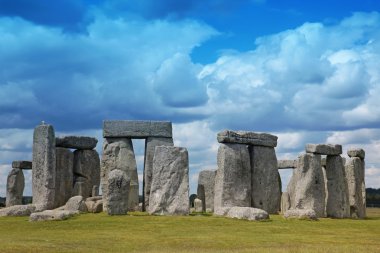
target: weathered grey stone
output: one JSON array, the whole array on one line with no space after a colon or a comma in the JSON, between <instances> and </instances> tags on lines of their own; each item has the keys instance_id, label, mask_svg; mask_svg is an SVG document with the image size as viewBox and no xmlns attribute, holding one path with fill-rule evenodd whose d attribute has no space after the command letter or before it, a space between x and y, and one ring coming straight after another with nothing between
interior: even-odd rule
<instances>
[{"instance_id":1,"label":"weathered grey stone","mask_svg":"<svg viewBox=\"0 0 380 253\"><path fill-rule=\"evenodd\" d=\"M287 210L284 214L284 218L289 219L293 219L310 220L318 220L317 216L315 211L311 209L289 209L291 210Z\"/></svg>"},{"instance_id":2,"label":"weathered grey stone","mask_svg":"<svg viewBox=\"0 0 380 253\"><path fill-rule=\"evenodd\" d=\"M36 206L32 204L28 204L30 205L15 205L13 206L0 209L0 217L5 216L28 216L35 211L36 211Z\"/></svg>"},{"instance_id":3,"label":"weathered grey stone","mask_svg":"<svg viewBox=\"0 0 380 253\"><path fill-rule=\"evenodd\" d=\"M87 198L85 202L85 203L87 207L87 211L93 213L99 213L103 211L103 201L102 199L96 200L90 200L90 198Z\"/></svg>"},{"instance_id":4,"label":"weathered grey stone","mask_svg":"<svg viewBox=\"0 0 380 253\"><path fill-rule=\"evenodd\" d=\"M242 144L220 144L218 151L217 160L218 168L215 179L214 210L224 207L240 206L245 207L251 207L251 171L249 151L246 145Z\"/></svg>"},{"instance_id":5,"label":"weathered grey stone","mask_svg":"<svg viewBox=\"0 0 380 253\"><path fill-rule=\"evenodd\" d=\"M307 144L305 148L305 149L307 153L311 153L323 155L338 155L342 154L342 145L335 144L337 145L331 144Z\"/></svg>"},{"instance_id":6,"label":"weathered grey stone","mask_svg":"<svg viewBox=\"0 0 380 253\"><path fill-rule=\"evenodd\" d=\"M281 213L283 214L288 210L289 210L291 205L290 204L290 197L288 192L283 192L281 198Z\"/></svg>"},{"instance_id":7,"label":"weathered grey stone","mask_svg":"<svg viewBox=\"0 0 380 253\"><path fill-rule=\"evenodd\" d=\"M56 176L56 159L55 136L53 126L49 125L40 125L35 128L33 138L33 151L32 174L32 181L33 203L34 204L41 206L45 209L53 209L55 206L56 208L54 198L55 198Z\"/></svg>"},{"instance_id":8,"label":"weathered grey stone","mask_svg":"<svg viewBox=\"0 0 380 253\"><path fill-rule=\"evenodd\" d=\"M172 138L172 123L167 121L145 121L123 120L104 120L103 123L103 137L107 138L112 137L121 137L138 139L142 139L150 137L161 137Z\"/></svg>"},{"instance_id":9,"label":"weathered grey stone","mask_svg":"<svg viewBox=\"0 0 380 253\"><path fill-rule=\"evenodd\" d=\"M144 168L143 190L144 192L143 199L144 197L143 206L143 210L149 211L149 199L151 187L152 180L153 166L153 159L156 145L157 146L173 146L173 139L171 138L162 138L150 137L146 139L145 146Z\"/></svg>"},{"instance_id":10,"label":"weathered grey stone","mask_svg":"<svg viewBox=\"0 0 380 253\"><path fill-rule=\"evenodd\" d=\"M232 207L215 207L214 211L214 215L217 216L225 216Z\"/></svg>"},{"instance_id":11,"label":"weathered grey stone","mask_svg":"<svg viewBox=\"0 0 380 253\"><path fill-rule=\"evenodd\" d=\"M95 148L97 144L98 140L97 139L92 137L78 136L66 136L62 137L57 137L56 140L56 147L60 147L73 149L84 150L91 150Z\"/></svg>"},{"instance_id":12,"label":"weathered grey stone","mask_svg":"<svg viewBox=\"0 0 380 253\"><path fill-rule=\"evenodd\" d=\"M350 209L350 216L354 218L359 218L361 219L366 217L366 205L365 178L365 164L364 160L358 157L353 157L348 160L345 168L346 178L348 186L349 197Z\"/></svg>"},{"instance_id":13,"label":"weathered grey stone","mask_svg":"<svg viewBox=\"0 0 380 253\"><path fill-rule=\"evenodd\" d=\"M86 198L86 201L96 201L104 199L103 198L103 196L96 196L92 197Z\"/></svg>"},{"instance_id":14,"label":"weathered grey stone","mask_svg":"<svg viewBox=\"0 0 380 253\"><path fill-rule=\"evenodd\" d=\"M93 185L92 190L92 194L91 195L92 197L99 196L99 186L95 185Z\"/></svg>"},{"instance_id":15,"label":"weathered grey stone","mask_svg":"<svg viewBox=\"0 0 380 253\"><path fill-rule=\"evenodd\" d=\"M270 134L264 133L258 133L246 131L241 131L223 130L217 134L217 139L219 143L234 143L252 145L259 146L276 147L277 145L277 141L278 137Z\"/></svg>"},{"instance_id":16,"label":"weathered grey stone","mask_svg":"<svg viewBox=\"0 0 380 253\"><path fill-rule=\"evenodd\" d=\"M12 168L16 168L20 169L31 170L32 168L32 162L30 161L13 161L12 164Z\"/></svg>"},{"instance_id":17,"label":"weathered grey stone","mask_svg":"<svg viewBox=\"0 0 380 253\"><path fill-rule=\"evenodd\" d=\"M46 211L32 213L30 216L29 221L34 222L38 221L42 221L65 220L75 215L76 214L78 214L79 213L74 211L60 210L44 210Z\"/></svg>"},{"instance_id":18,"label":"weathered grey stone","mask_svg":"<svg viewBox=\"0 0 380 253\"><path fill-rule=\"evenodd\" d=\"M199 173L198 181L198 185L197 192L198 198L202 200L203 210L203 212L207 211L208 208L212 213L214 209L214 191L215 183L216 171L214 170L204 170Z\"/></svg>"},{"instance_id":19,"label":"weathered grey stone","mask_svg":"<svg viewBox=\"0 0 380 253\"><path fill-rule=\"evenodd\" d=\"M90 192L89 186L90 184L87 178L78 176L74 176L74 184L72 192L72 196L83 196L87 197L89 190Z\"/></svg>"},{"instance_id":20,"label":"weathered grey stone","mask_svg":"<svg viewBox=\"0 0 380 253\"><path fill-rule=\"evenodd\" d=\"M297 162L298 164L297 160L279 160L277 161L278 165L277 164L278 169L283 169L296 168L297 166Z\"/></svg>"},{"instance_id":21,"label":"weathered grey stone","mask_svg":"<svg viewBox=\"0 0 380 253\"><path fill-rule=\"evenodd\" d=\"M261 209L249 207L231 207L228 212L227 211L226 217L233 218L249 220L251 221L256 220L254 221L261 220L265 220L269 219L269 214L265 211Z\"/></svg>"},{"instance_id":22,"label":"weathered grey stone","mask_svg":"<svg viewBox=\"0 0 380 253\"><path fill-rule=\"evenodd\" d=\"M271 214L276 214L280 210L281 196L281 186L279 183L279 173L277 167L277 160L274 148L270 147L258 146L250 146L250 154L252 170L252 200L251 205L256 208L262 209Z\"/></svg>"},{"instance_id":23,"label":"weathered grey stone","mask_svg":"<svg viewBox=\"0 0 380 253\"><path fill-rule=\"evenodd\" d=\"M127 196L128 202L128 210L134 210L138 207L139 201L139 184L135 156L131 139L125 138L108 138L104 140L103 147L103 152L101 164L101 183L102 193L104 197L103 200L103 210L107 211L108 178L110 171L117 169L125 172L130 181L129 190L129 196Z\"/></svg>"},{"instance_id":24,"label":"weathered grey stone","mask_svg":"<svg viewBox=\"0 0 380 253\"><path fill-rule=\"evenodd\" d=\"M149 201L149 207L148 211L150 214L161 215L188 215L190 210L189 201L189 166L188 153L186 148L181 147L161 146L156 146L153 161L153 177Z\"/></svg>"},{"instance_id":25,"label":"weathered grey stone","mask_svg":"<svg viewBox=\"0 0 380 253\"><path fill-rule=\"evenodd\" d=\"M297 177L296 168L293 172L291 177L289 181L287 186L286 191L287 192L289 196L289 199L290 207L288 208L289 210L292 205L293 202L294 204L295 199L296 185L297 181Z\"/></svg>"},{"instance_id":26,"label":"weathered grey stone","mask_svg":"<svg viewBox=\"0 0 380 253\"><path fill-rule=\"evenodd\" d=\"M69 199L65 205L65 206L64 210L71 211L87 212L87 206L86 206L84 198L81 196L74 196Z\"/></svg>"},{"instance_id":27,"label":"weathered grey stone","mask_svg":"<svg viewBox=\"0 0 380 253\"><path fill-rule=\"evenodd\" d=\"M327 188L326 213L328 217L339 218L345 218L350 217L350 208L348 194L348 188L346 180L344 167L342 157L338 155L336 156L327 156L326 163L326 176L327 180L326 182Z\"/></svg>"},{"instance_id":28,"label":"weathered grey stone","mask_svg":"<svg viewBox=\"0 0 380 253\"><path fill-rule=\"evenodd\" d=\"M365 159L365 151L363 149L359 148L355 149L349 149L347 152L348 156L351 157L358 157L362 159Z\"/></svg>"},{"instance_id":29,"label":"weathered grey stone","mask_svg":"<svg viewBox=\"0 0 380 253\"><path fill-rule=\"evenodd\" d=\"M22 200L25 183L24 175L21 169L12 169L8 175L7 179L7 183L6 190L7 188L6 195L6 207L8 207L16 205L20 205L22 204Z\"/></svg>"},{"instance_id":30,"label":"weathered grey stone","mask_svg":"<svg viewBox=\"0 0 380 253\"><path fill-rule=\"evenodd\" d=\"M92 190L93 186L98 186L100 183L100 162L99 155L96 150L76 150L74 153L74 173L77 177L79 176L88 179L85 181L87 185L85 187L86 191L81 195L86 198L92 195Z\"/></svg>"},{"instance_id":31,"label":"weathered grey stone","mask_svg":"<svg viewBox=\"0 0 380 253\"><path fill-rule=\"evenodd\" d=\"M307 153L299 156L298 167L295 171L294 177L295 175L296 186L294 196L294 203L291 199L291 209L311 209L315 211L317 217L325 217L325 203L326 199L325 186L321 163L321 155Z\"/></svg>"},{"instance_id":32,"label":"weathered grey stone","mask_svg":"<svg viewBox=\"0 0 380 253\"><path fill-rule=\"evenodd\" d=\"M73 187L73 181L74 180L73 173L73 164L74 156L72 152L68 149L64 148L59 148L59 146L56 150L56 179L55 202L55 206L61 206L65 204L72 195Z\"/></svg>"},{"instance_id":33,"label":"weathered grey stone","mask_svg":"<svg viewBox=\"0 0 380 253\"><path fill-rule=\"evenodd\" d=\"M128 208L128 200L130 185L130 180L127 175L126 172L118 169L110 171L108 178L108 186L107 203L108 201L107 210L108 215L120 215L127 214Z\"/></svg>"},{"instance_id":34,"label":"weathered grey stone","mask_svg":"<svg viewBox=\"0 0 380 253\"><path fill-rule=\"evenodd\" d=\"M194 200L194 204L195 212L203 212L203 211L202 204L203 206L202 200L201 200L197 198Z\"/></svg>"}]
</instances>

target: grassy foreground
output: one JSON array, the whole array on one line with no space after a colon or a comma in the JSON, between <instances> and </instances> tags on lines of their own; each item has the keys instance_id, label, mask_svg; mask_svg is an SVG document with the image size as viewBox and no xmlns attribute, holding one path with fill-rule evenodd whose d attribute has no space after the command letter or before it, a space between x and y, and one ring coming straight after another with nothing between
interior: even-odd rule
<instances>
[{"instance_id":1,"label":"grassy foreground","mask_svg":"<svg viewBox=\"0 0 380 253\"><path fill-rule=\"evenodd\" d=\"M356 252L380 252L380 209L369 208L367 220L345 220L323 219L315 221L284 220L280 215L272 215L270 221L260 222L254 222L208 216L166 217L148 216L141 213L137 213L125 216L109 216L105 214L84 214L65 221L37 222L33 223L29 222L27 217L0 217L0 252L110 252Z\"/></svg>"}]
</instances>

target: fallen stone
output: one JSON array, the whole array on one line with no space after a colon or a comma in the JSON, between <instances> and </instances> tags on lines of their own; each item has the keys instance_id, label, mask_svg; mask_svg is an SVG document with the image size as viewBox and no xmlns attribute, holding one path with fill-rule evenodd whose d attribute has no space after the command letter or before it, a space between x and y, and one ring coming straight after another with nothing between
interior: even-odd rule
<instances>
[{"instance_id":1,"label":"fallen stone","mask_svg":"<svg viewBox=\"0 0 380 253\"><path fill-rule=\"evenodd\" d=\"M126 172L118 169L110 171L108 178L108 186L107 203L108 201L107 210L108 215L120 215L127 214L128 208L128 200L130 184L130 180L127 176Z\"/></svg>"},{"instance_id":2,"label":"fallen stone","mask_svg":"<svg viewBox=\"0 0 380 253\"><path fill-rule=\"evenodd\" d=\"M217 134L217 139L219 143L231 143L244 144L258 146L276 147L277 145L277 141L278 137L270 134L264 133L258 133L246 131L241 131L223 130Z\"/></svg>"},{"instance_id":3,"label":"fallen stone","mask_svg":"<svg viewBox=\"0 0 380 253\"><path fill-rule=\"evenodd\" d=\"M60 210L45 210L45 211L33 213L30 216L29 221L33 222L40 221L48 221L65 220L75 215L76 214L78 214L79 213L74 211Z\"/></svg>"},{"instance_id":4,"label":"fallen stone","mask_svg":"<svg viewBox=\"0 0 380 253\"><path fill-rule=\"evenodd\" d=\"M117 169L125 172L130 181L129 190L129 196L127 196L128 202L128 210L135 210L139 203L139 183L138 178L136 161L132 143L132 140L127 138L105 138L103 145L103 154L101 164L101 183L102 193L104 197L103 208L104 211L107 211L108 178L111 171Z\"/></svg>"},{"instance_id":5,"label":"fallen stone","mask_svg":"<svg viewBox=\"0 0 380 253\"><path fill-rule=\"evenodd\" d=\"M149 199L152 181L153 167L153 160L155 149L155 147L160 146L173 146L173 139L171 138L162 138L150 137L146 139L145 149L144 166L144 178L143 185L144 199L143 210L146 211L150 210L149 209Z\"/></svg>"},{"instance_id":6,"label":"fallen stone","mask_svg":"<svg viewBox=\"0 0 380 253\"><path fill-rule=\"evenodd\" d=\"M277 160L274 148L270 147L258 146L252 146L248 149L250 150L250 154L252 170L252 194L251 192L252 199L251 203L253 207L264 210L271 214L277 214L280 209L281 197L281 185L279 181L280 176L277 167Z\"/></svg>"},{"instance_id":7,"label":"fallen stone","mask_svg":"<svg viewBox=\"0 0 380 253\"><path fill-rule=\"evenodd\" d=\"M281 213L283 214L288 210L289 210L291 205L290 204L290 197L288 192L283 192L281 198Z\"/></svg>"},{"instance_id":8,"label":"fallen stone","mask_svg":"<svg viewBox=\"0 0 380 253\"><path fill-rule=\"evenodd\" d=\"M215 183L216 171L214 170L204 170L199 173L198 182L197 194L198 198L202 201L202 211L205 212L208 208L212 213L214 209L214 191Z\"/></svg>"},{"instance_id":9,"label":"fallen stone","mask_svg":"<svg viewBox=\"0 0 380 253\"><path fill-rule=\"evenodd\" d=\"M32 204L28 204L30 205L15 205L13 206L0 209L0 217L7 216L28 216L32 213L36 211L36 206Z\"/></svg>"},{"instance_id":10,"label":"fallen stone","mask_svg":"<svg viewBox=\"0 0 380 253\"><path fill-rule=\"evenodd\" d=\"M321 155L307 153L300 156L298 163L299 167L295 171L295 179L296 185L294 195L294 204L291 199L291 209L311 209L315 211L317 217L325 217L325 200L326 202L325 183L321 163Z\"/></svg>"},{"instance_id":11,"label":"fallen stone","mask_svg":"<svg viewBox=\"0 0 380 253\"><path fill-rule=\"evenodd\" d=\"M362 219L366 217L366 203L365 180L365 164L364 160L358 157L353 157L348 160L345 169L346 179L348 187L350 208L350 216L353 218L357 218Z\"/></svg>"},{"instance_id":12,"label":"fallen stone","mask_svg":"<svg viewBox=\"0 0 380 253\"><path fill-rule=\"evenodd\" d=\"M72 211L87 212L87 206L86 206L84 198L81 196L73 196L75 197L71 197L67 202L64 209L67 211Z\"/></svg>"},{"instance_id":13,"label":"fallen stone","mask_svg":"<svg viewBox=\"0 0 380 253\"><path fill-rule=\"evenodd\" d=\"M202 200L201 200L197 198L194 200L194 204L195 212L203 212L202 204Z\"/></svg>"},{"instance_id":14,"label":"fallen stone","mask_svg":"<svg viewBox=\"0 0 380 253\"><path fill-rule=\"evenodd\" d=\"M296 168L298 164L297 160L278 160L277 162L278 166L277 164L278 169L283 169Z\"/></svg>"},{"instance_id":15,"label":"fallen stone","mask_svg":"<svg viewBox=\"0 0 380 253\"><path fill-rule=\"evenodd\" d=\"M66 136L62 137L57 137L56 140L56 147L60 147L73 149L84 150L91 150L95 148L97 144L98 140L97 139L92 137L76 136Z\"/></svg>"},{"instance_id":16,"label":"fallen stone","mask_svg":"<svg viewBox=\"0 0 380 253\"><path fill-rule=\"evenodd\" d=\"M352 158L354 157L358 157L362 159L365 159L365 151L362 149L358 148L356 149L349 149L347 152L348 156Z\"/></svg>"},{"instance_id":17,"label":"fallen stone","mask_svg":"<svg viewBox=\"0 0 380 253\"><path fill-rule=\"evenodd\" d=\"M24 190L25 182L24 175L21 169L17 169L13 168L10 172L7 178L6 193L6 207L8 207L16 205L22 205L23 192Z\"/></svg>"},{"instance_id":18,"label":"fallen stone","mask_svg":"<svg viewBox=\"0 0 380 253\"><path fill-rule=\"evenodd\" d=\"M341 156L337 155L338 156L327 156L326 163L326 180L327 190L326 211L327 217L338 218L345 218L350 217L350 208L347 181L346 182L343 160Z\"/></svg>"},{"instance_id":19,"label":"fallen stone","mask_svg":"<svg viewBox=\"0 0 380 253\"><path fill-rule=\"evenodd\" d=\"M145 121L123 120L114 120L110 121L106 119L103 123L103 137L107 138L114 137L121 137L138 139L142 139L150 137L161 137L172 138L172 123L165 121Z\"/></svg>"},{"instance_id":20,"label":"fallen stone","mask_svg":"<svg viewBox=\"0 0 380 253\"><path fill-rule=\"evenodd\" d=\"M12 168L16 168L20 169L31 170L32 168L32 162L30 161L13 161L12 164Z\"/></svg>"},{"instance_id":21,"label":"fallen stone","mask_svg":"<svg viewBox=\"0 0 380 253\"><path fill-rule=\"evenodd\" d=\"M69 149L65 148L61 148L57 147L56 150L56 177L55 206L61 206L65 204L69 200L72 195L73 187L73 179L74 181L73 172L73 165L74 155Z\"/></svg>"},{"instance_id":22,"label":"fallen stone","mask_svg":"<svg viewBox=\"0 0 380 253\"><path fill-rule=\"evenodd\" d=\"M160 215L188 215L190 210L189 197L189 167L188 152L186 148L181 147L161 146L156 146L153 161L153 177L149 201L149 208L148 212L151 214Z\"/></svg>"},{"instance_id":23,"label":"fallen stone","mask_svg":"<svg viewBox=\"0 0 380 253\"><path fill-rule=\"evenodd\" d=\"M92 195L92 190L93 186L98 186L100 183L100 160L98 152L95 150L76 150L74 153L74 174L77 176L83 177L87 179L85 182L88 184L85 186L86 192L84 192L82 196L86 198Z\"/></svg>"},{"instance_id":24,"label":"fallen stone","mask_svg":"<svg viewBox=\"0 0 380 253\"><path fill-rule=\"evenodd\" d=\"M103 211L103 201L102 199L98 200L90 200L88 199L90 198L86 199L85 203L87 207L87 211L93 213L99 213Z\"/></svg>"},{"instance_id":25,"label":"fallen stone","mask_svg":"<svg viewBox=\"0 0 380 253\"><path fill-rule=\"evenodd\" d=\"M55 198L56 176L56 158L55 135L53 126L43 124L36 127L34 131L33 140L33 150L32 173L32 182L33 204L39 205L45 209L51 209L56 208L54 198Z\"/></svg>"},{"instance_id":26,"label":"fallen stone","mask_svg":"<svg viewBox=\"0 0 380 253\"><path fill-rule=\"evenodd\" d=\"M307 144L305 148L305 149L307 153L311 153L323 155L338 155L342 154L342 145L335 144L337 145L329 144Z\"/></svg>"},{"instance_id":27,"label":"fallen stone","mask_svg":"<svg viewBox=\"0 0 380 253\"><path fill-rule=\"evenodd\" d=\"M86 201L93 201L102 200L103 198L103 196L93 196L95 197L90 197L86 198Z\"/></svg>"},{"instance_id":28,"label":"fallen stone","mask_svg":"<svg viewBox=\"0 0 380 253\"><path fill-rule=\"evenodd\" d=\"M315 211L311 209L289 209L291 210L287 210L284 214L284 218L288 219L292 219L309 220L318 220L317 216Z\"/></svg>"},{"instance_id":29,"label":"fallen stone","mask_svg":"<svg viewBox=\"0 0 380 253\"><path fill-rule=\"evenodd\" d=\"M218 168L215 179L214 209L218 209L222 207L226 207L239 206L244 207L251 206L251 171L249 151L246 145L242 144L220 144L218 151L217 160Z\"/></svg>"},{"instance_id":30,"label":"fallen stone","mask_svg":"<svg viewBox=\"0 0 380 253\"><path fill-rule=\"evenodd\" d=\"M214 215L219 216L223 216L227 215L227 214L232 207L216 207L214 210Z\"/></svg>"},{"instance_id":31,"label":"fallen stone","mask_svg":"<svg viewBox=\"0 0 380 253\"><path fill-rule=\"evenodd\" d=\"M252 221L255 220L255 221L262 220L268 220L269 218L269 214L265 211L261 209L249 207L231 207L228 212L227 211L226 217L232 218L243 219Z\"/></svg>"}]
</instances>

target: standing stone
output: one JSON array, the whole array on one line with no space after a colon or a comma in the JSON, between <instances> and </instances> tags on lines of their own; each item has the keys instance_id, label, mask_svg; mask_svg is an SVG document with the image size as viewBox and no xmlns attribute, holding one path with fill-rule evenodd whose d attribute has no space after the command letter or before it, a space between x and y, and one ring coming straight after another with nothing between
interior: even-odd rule
<instances>
[{"instance_id":1,"label":"standing stone","mask_svg":"<svg viewBox=\"0 0 380 253\"><path fill-rule=\"evenodd\" d=\"M270 147L258 146L250 146L250 154L252 170L252 207L261 209L271 214L276 214L280 210L281 196L281 189L279 181L279 173L277 167L277 160L274 148Z\"/></svg>"},{"instance_id":2,"label":"standing stone","mask_svg":"<svg viewBox=\"0 0 380 253\"><path fill-rule=\"evenodd\" d=\"M290 197L288 192L283 192L281 198L281 212L283 215L286 211L290 209Z\"/></svg>"},{"instance_id":3,"label":"standing stone","mask_svg":"<svg viewBox=\"0 0 380 253\"><path fill-rule=\"evenodd\" d=\"M297 175L296 170L293 170L292 176L291 177L288 183L286 191L288 193L289 197L289 201L290 207L288 209L292 206L292 202L293 204L295 200L296 184L297 183L296 179Z\"/></svg>"},{"instance_id":4,"label":"standing stone","mask_svg":"<svg viewBox=\"0 0 380 253\"><path fill-rule=\"evenodd\" d=\"M65 148L56 148L56 175L55 206L62 206L69 200L72 195L73 185L73 165L74 155L69 149Z\"/></svg>"},{"instance_id":5,"label":"standing stone","mask_svg":"<svg viewBox=\"0 0 380 253\"><path fill-rule=\"evenodd\" d=\"M203 205L202 200L201 200L198 198L197 197L194 201L194 204L195 212L203 212Z\"/></svg>"},{"instance_id":6,"label":"standing stone","mask_svg":"<svg viewBox=\"0 0 380 253\"><path fill-rule=\"evenodd\" d=\"M143 190L144 191L143 198L144 198L143 203L143 210L145 211L149 211L149 199L151 188L152 179L153 167L153 160L155 149L155 147L160 146L173 146L173 140L174 139L170 138L149 137L146 139L145 146L144 169Z\"/></svg>"},{"instance_id":7,"label":"standing stone","mask_svg":"<svg viewBox=\"0 0 380 253\"><path fill-rule=\"evenodd\" d=\"M151 186L151 191L149 201L149 213L159 215L188 215L190 210L189 201L189 166L188 153L187 148L166 146L156 146L153 161L153 178Z\"/></svg>"},{"instance_id":8,"label":"standing stone","mask_svg":"<svg viewBox=\"0 0 380 253\"><path fill-rule=\"evenodd\" d=\"M128 210L135 210L138 208L139 200L139 184L138 179L137 168L134 151L133 149L132 140L127 138L107 138L104 139L102 160L101 165L101 186L103 197L103 210L107 212L107 207L108 181L109 173L116 169L125 172L130 182L129 186L130 188L128 192L129 196L127 196L128 202Z\"/></svg>"},{"instance_id":9,"label":"standing stone","mask_svg":"<svg viewBox=\"0 0 380 253\"><path fill-rule=\"evenodd\" d=\"M321 155L307 153L300 156L298 164L300 166L295 170L296 174L295 181L296 179L296 185L294 197L294 203L291 203L291 209L311 209L315 211L317 217L325 217L325 183L324 181L321 163Z\"/></svg>"},{"instance_id":10,"label":"standing stone","mask_svg":"<svg viewBox=\"0 0 380 253\"><path fill-rule=\"evenodd\" d=\"M130 184L130 180L127 175L126 172L118 169L113 169L109 174L108 179L107 203L107 213L110 215L120 215L127 214L128 208L128 200Z\"/></svg>"},{"instance_id":11,"label":"standing stone","mask_svg":"<svg viewBox=\"0 0 380 253\"><path fill-rule=\"evenodd\" d=\"M72 196L86 196L90 189L88 187L90 184L87 179L88 178L77 176L75 176L74 179L74 184L72 192Z\"/></svg>"},{"instance_id":12,"label":"standing stone","mask_svg":"<svg viewBox=\"0 0 380 253\"><path fill-rule=\"evenodd\" d=\"M221 208L237 206L244 207L251 207L251 170L249 152L247 146L243 144L229 144L220 144L218 151L217 160L218 168L215 179L214 198L214 212ZM277 161L276 166L277 168Z\"/></svg>"},{"instance_id":13,"label":"standing stone","mask_svg":"<svg viewBox=\"0 0 380 253\"><path fill-rule=\"evenodd\" d=\"M56 159L55 136L54 130L53 126L44 124L36 127L34 131L33 140L33 150L32 173L32 184L33 200L33 204L39 205L39 209L51 209L56 208L54 199L55 197L55 189L56 185L55 181L56 177Z\"/></svg>"},{"instance_id":14,"label":"standing stone","mask_svg":"<svg viewBox=\"0 0 380 253\"><path fill-rule=\"evenodd\" d=\"M99 196L99 186L94 185L92 189L92 194L91 195L92 197Z\"/></svg>"},{"instance_id":15,"label":"standing stone","mask_svg":"<svg viewBox=\"0 0 380 253\"><path fill-rule=\"evenodd\" d=\"M365 164L364 160L359 157L351 157L347 162L346 167L345 165L346 178L348 186L349 197L350 209L350 216L354 218L366 218L366 203L365 180L364 182L365 174Z\"/></svg>"},{"instance_id":16,"label":"standing stone","mask_svg":"<svg viewBox=\"0 0 380 253\"><path fill-rule=\"evenodd\" d=\"M346 218L350 216L350 208L348 194L348 188L346 180L343 162L342 157L338 155L332 156L327 156L326 163L326 174L327 182L326 180L327 190L326 213L328 217L339 218Z\"/></svg>"},{"instance_id":17,"label":"standing stone","mask_svg":"<svg viewBox=\"0 0 380 253\"><path fill-rule=\"evenodd\" d=\"M199 173L198 182L197 195L198 197L202 202L203 207L202 208L203 212L209 211L212 212L214 211L214 191L215 183L216 171L214 170L204 170Z\"/></svg>"},{"instance_id":18,"label":"standing stone","mask_svg":"<svg viewBox=\"0 0 380 253\"><path fill-rule=\"evenodd\" d=\"M99 155L96 150L76 150L74 153L74 173L76 177L83 177L87 179L85 181L87 185L85 186L86 190L82 196L85 198L92 196L92 190L93 186L98 186L100 183L100 162Z\"/></svg>"},{"instance_id":19,"label":"standing stone","mask_svg":"<svg viewBox=\"0 0 380 253\"><path fill-rule=\"evenodd\" d=\"M22 203L23 192L25 184L25 183L24 175L21 169L12 169L9 174L7 178L7 182L6 203L6 207L8 207L16 205L21 205Z\"/></svg>"}]
</instances>

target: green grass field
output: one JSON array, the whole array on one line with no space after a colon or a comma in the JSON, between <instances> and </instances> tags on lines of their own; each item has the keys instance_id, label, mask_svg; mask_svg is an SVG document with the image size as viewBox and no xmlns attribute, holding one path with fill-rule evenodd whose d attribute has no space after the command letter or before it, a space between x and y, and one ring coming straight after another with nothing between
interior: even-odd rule
<instances>
[{"instance_id":1,"label":"green grass field","mask_svg":"<svg viewBox=\"0 0 380 253\"><path fill-rule=\"evenodd\" d=\"M141 213L137 213L124 216L109 216L103 213L99 214L84 214L65 221L37 222L33 223L29 222L27 217L0 217L0 252L110 252L356 252L380 252L380 209L370 208L368 212L368 218L364 220L353 220L321 219L317 221L309 221L287 220L278 215L272 215L270 221L256 222L207 216L169 217L148 216Z\"/></svg>"}]
</instances>

